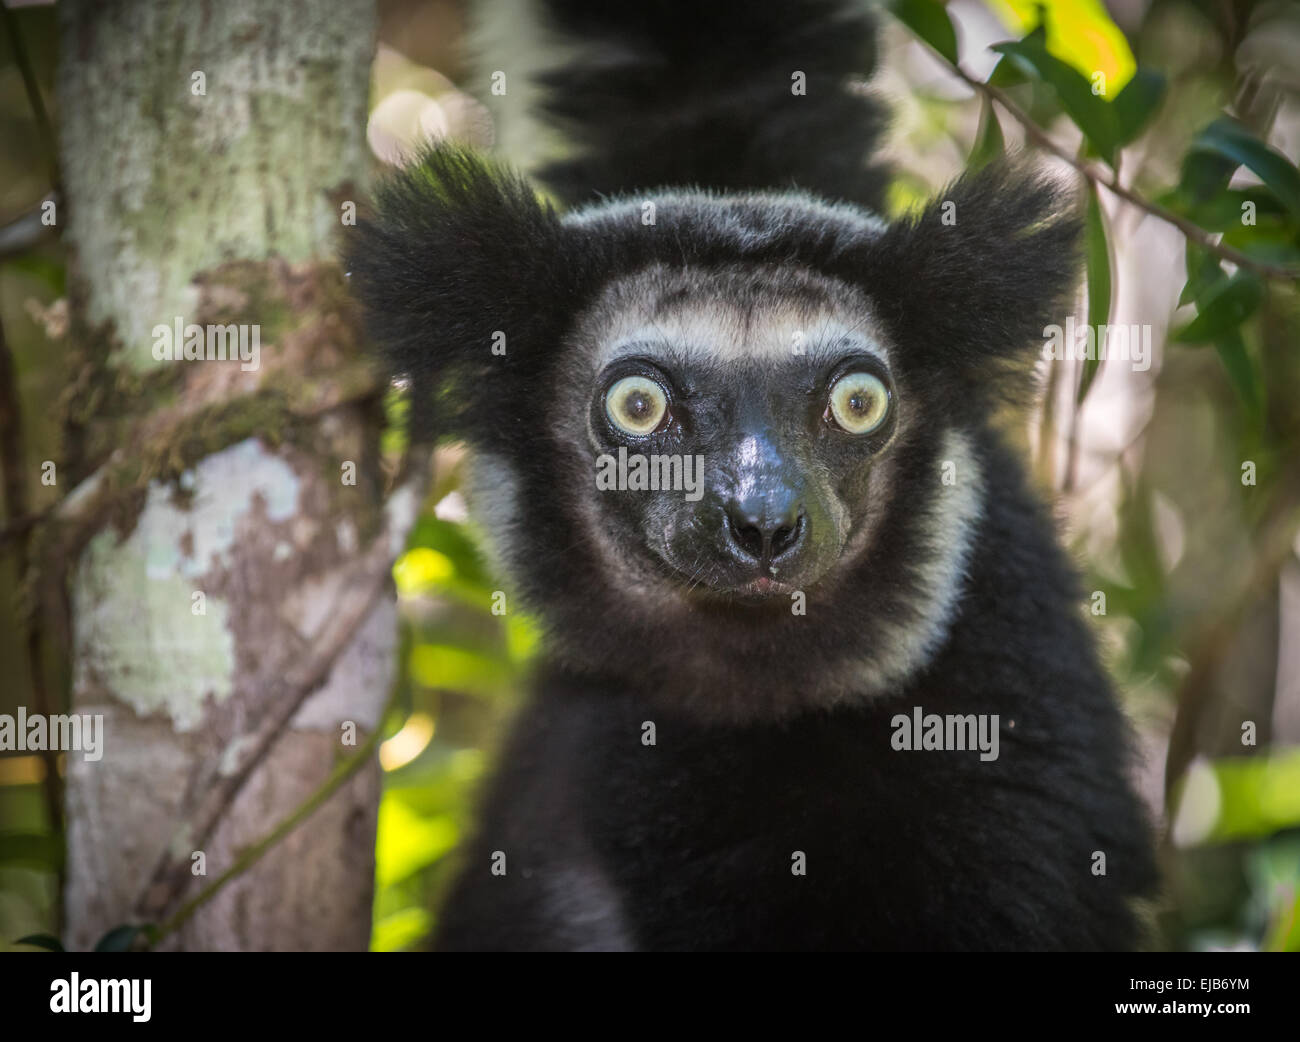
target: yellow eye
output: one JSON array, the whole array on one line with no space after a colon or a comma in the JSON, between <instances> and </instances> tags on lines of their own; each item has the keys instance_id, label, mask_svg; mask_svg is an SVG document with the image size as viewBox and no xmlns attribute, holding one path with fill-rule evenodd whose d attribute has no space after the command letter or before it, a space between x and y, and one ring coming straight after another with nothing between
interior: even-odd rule
<instances>
[{"instance_id":1,"label":"yellow eye","mask_svg":"<svg viewBox=\"0 0 1300 1042\"><path fill-rule=\"evenodd\" d=\"M871 433L882 425L888 413L891 400L889 390L881 380L872 374L863 372L853 372L842 377L832 386L828 411L839 427L851 434L859 435Z\"/></svg>"},{"instance_id":2,"label":"yellow eye","mask_svg":"<svg viewBox=\"0 0 1300 1042\"><path fill-rule=\"evenodd\" d=\"M629 376L616 381L606 394L606 412L611 422L618 428L629 435L638 436L648 435L658 429L667 414L668 406L667 396L662 387L651 379L640 376Z\"/></svg>"}]
</instances>

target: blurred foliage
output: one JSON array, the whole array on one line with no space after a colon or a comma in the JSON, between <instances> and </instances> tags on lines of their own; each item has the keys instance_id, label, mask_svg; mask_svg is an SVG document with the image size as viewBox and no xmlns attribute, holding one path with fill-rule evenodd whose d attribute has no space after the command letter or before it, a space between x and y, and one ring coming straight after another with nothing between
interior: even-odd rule
<instances>
[{"instance_id":1,"label":"blurred foliage","mask_svg":"<svg viewBox=\"0 0 1300 1042\"><path fill-rule=\"evenodd\" d=\"M389 951L419 946L428 935L440 890L446 884L451 856L470 823L473 789L483 773L486 755L521 688L538 639L535 626L525 613L506 609L505 594L493 581L470 523L427 515L419 520L393 570L403 624L402 728L380 747L386 782L380 809L376 853L376 891L372 949ZM440 478L431 497L440 512L460 517L459 469L455 453L439 453Z\"/></svg>"},{"instance_id":2,"label":"blurred foliage","mask_svg":"<svg viewBox=\"0 0 1300 1042\"><path fill-rule=\"evenodd\" d=\"M1215 236L1196 242L1091 184L1086 195L1088 284L1079 308L1088 323L1139 322L1155 327L1155 361L1149 372L1128 372L1111 361L1051 366L1043 410L1028 438L1044 488L1064 515L1090 591L1103 594L1104 609L1089 614L1135 719L1148 765L1142 788L1166 833L1162 943L1171 947L1300 950L1300 658L1288 652L1300 623L1300 572L1293 553L1300 498L1300 318L1295 281L1229 261L1213 243L1273 268L1300 266L1300 176L1286 152L1300 141L1299 17L1296 4L1160 0L1106 9L1098 0L893 1L883 40L886 86L899 111L891 212L911 210L966 165L982 165L1027 139L1001 103L961 86L950 64L993 86L1077 159L1158 208ZM501 598L460 499L458 454L442 450L435 490L394 571L403 623L398 701L381 749L385 786L377 830L373 949L417 949L434 926L438 900L471 820L474 794L521 689L538 637L533 623ZM0 309L19 370L29 452L34 460L56 457L63 344L50 317L64 291L62 253L48 243L0 260ZM416 13L455 5L398 0L384 5L384 47L378 58L370 141L381 154L401 133L377 120L387 96L406 90L393 119L485 141L482 111L451 86L453 48ZM57 880L64 849L43 814L38 763L0 758L0 940L57 931ZM47 191L32 121L11 56L0 38L0 136L13 145L0 152L0 224L29 208ZM0 558L0 652L9 678L0 712L25 703L28 681L17 651L16 574ZM42 7L17 12L48 98L54 65L54 14ZM386 456L401 454L406 404L396 391L390 398Z\"/></svg>"}]
</instances>

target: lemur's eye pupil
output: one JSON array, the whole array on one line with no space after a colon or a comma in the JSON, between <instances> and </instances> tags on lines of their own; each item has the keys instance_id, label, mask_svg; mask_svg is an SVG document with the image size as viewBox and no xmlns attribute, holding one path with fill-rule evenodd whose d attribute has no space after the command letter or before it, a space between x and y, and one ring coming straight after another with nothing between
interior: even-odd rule
<instances>
[{"instance_id":1,"label":"lemur's eye pupil","mask_svg":"<svg viewBox=\"0 0 1300 1042\"><path fill-rule=\"evenodd\" d=\"M891 395L885 384L873 374L864 372L852 372L841 377L832 386L826 416L840 428L850 434L869 434L879 429L887 417L891 403Z\"/></svg>"},{"instance_id":2,"label":"lemur's eye pupil","mask_svg":"<svg viewBox=\"0 0 1300 1042\"><path fill-rule=\"evenodd\" d=\"M625 434L636 436L642 436L655 432L667 418L668 406L667 394L660 385L648 377L632 376L617 380L609 389L606 395L606 413L611 423Z\"/></svg>"}]
</instances>

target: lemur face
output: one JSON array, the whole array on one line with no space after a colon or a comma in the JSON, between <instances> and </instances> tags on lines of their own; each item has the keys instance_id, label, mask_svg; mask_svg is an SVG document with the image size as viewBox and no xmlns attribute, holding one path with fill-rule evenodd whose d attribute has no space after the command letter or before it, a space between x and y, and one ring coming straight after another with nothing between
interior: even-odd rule
<instances>
[{"instance_id":1,"label":"lemur face","mask_svg":"<svg viewBox=\"0 0 1300 1042\"><path fill-rule=\"evenodd\" d=\"M470 445L466 494L496 574L543 625L548 656L589 674L637 685L705 719L754 720L889 691L928 662L949 630L984 510L986 430L992 403L1029 381L1034 345L1074 285L1079 222L1052 183L1032 173L990 166L951 185L927 208L895 223L795 192L720 195L688 190L603 202L559 217L521 177L461 149L439 146L382 188L377 218L363 222L349 264L373 334L410 387L413 424Z\"/></svg>"},{"instance_id":2,"label":"lemur face","mask_svg":"<svg viewBox=\"0 0 1300 1042\"><path fill-rule=\"evenodd\" d=\"M843 283L796 269L740 265L703 272L657 266L612 284L579 321L571 348L582 360L565 373L573 424L566 439L577 460L572 472L598 489L588 513L592 538L622 558L635 546L654 579L690 601L724 600L748 605L787 604L792 593L813 588L866 546L890 486L888 451L908 406L900 398L880 329L866 300Z\"/></svg>"}]
</instances>

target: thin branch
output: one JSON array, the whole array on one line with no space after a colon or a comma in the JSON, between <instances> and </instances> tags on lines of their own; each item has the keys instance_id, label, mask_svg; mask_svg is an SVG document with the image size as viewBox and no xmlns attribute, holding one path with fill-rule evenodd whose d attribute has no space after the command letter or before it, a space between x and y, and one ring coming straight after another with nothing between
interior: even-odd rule
<instances>
[{"instance_id":1,"label":"thin branch","mask_svg":"<svg viewBox=\"0 0 1300 1042\"><path fill-rule=\"evenodd\" d=\"M151 945L155 945L181 927L204 905L213 898L230 882L248 870L275 846L308 818L334 794L349 778L371 761L382 736L383 723L397 702L397 686L380 716L378 723L355 753L336 765L323 783L269 832L242 851L229 867L160 926L150 932Z\"/></svg>"},{"instance_id":2,"label":"thin branch","mask_svg":"<svg viewBox=\"0 0 1300 1042\"><path fill-rule=\"evenodd\" d=\"M0 228L0 257L13 256L26 251L54 233L56 229L53 225L46 224L43 219L45 203L58 203L57 193L51 192L43 199L24 213Z\"/></svg>"},{"instance_id":3,"label":"thin branch","mask_svg":"<svg viewBox=\"0 0 1300 1042\"><path fill-rule=\"evenodd\" d=\"M1083 161L1058 144L1018 105L1000 89L971 76L958 66L948 63L953 72L975 91L999 105L1024 128L1026 135L1043 148L1065 162L1090 181L1149 214L1176 227L1185 237L1222 259L1267 278L1285 281L1300 281L1300 271L1256 259L1215 239L1213 235L1191 221L1143 197L1120 183L1117 174L1106 172L1095 164Z\"/></svg>"},{"instance_id":4,"label":"thin branch","mask_svg":"<svg viewBox=\"0 0 1300 1042\"><path fill-rule=\"evenodd\" d=\"M42 509L11 518L0 526L0 551L11 541L18 541L30 531L47 520L64 518L65 511L62 509L67 502L66 498L55 499Z\"/></svg>"},{"instance_id":5,"label":"thin branch","mask_svg":"<svg viewBox=\"0 0 1300 1042\"><path fill-rule=\"evenodd\" d=\"M56 140L35 73L24 41L19 30L16 17L4 2L0 2L0 16L3 20L21 75L27 96L37 127L48 170L50 185L57 190L60 184L60 178Z\"/></svg>"}]
</instances>

